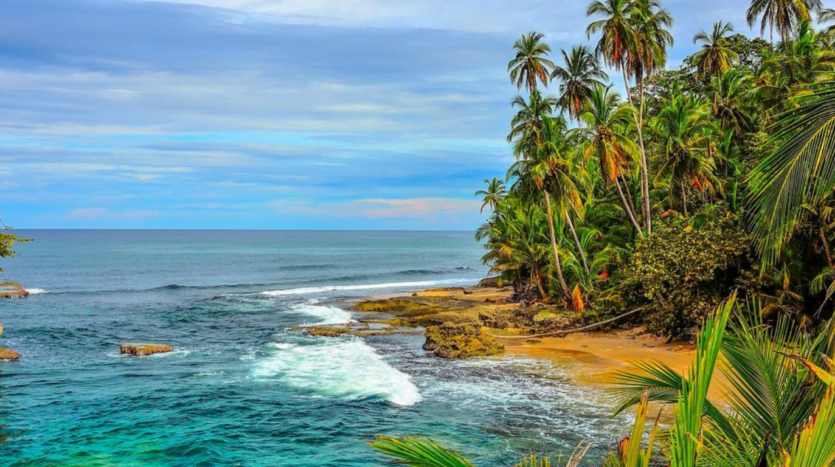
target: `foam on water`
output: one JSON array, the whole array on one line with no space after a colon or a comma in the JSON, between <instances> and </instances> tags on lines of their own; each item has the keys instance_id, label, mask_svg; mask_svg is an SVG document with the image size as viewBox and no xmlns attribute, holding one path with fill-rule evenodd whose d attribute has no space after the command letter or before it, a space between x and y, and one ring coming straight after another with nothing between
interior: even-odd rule
<instances>
[{"instance_id":1,"label":"foam on water","mask_svg":"<svg viewBox=\"0 0 835 467\"><path fill-rule=\"evenodd\" d=\"M292 295L313 294L336 291L356 291L395 288L404 288L427 287L442 285L460 284L472 282L472 279L444 279L446 280L428 281L400 282L375 284L347 285L335 285L316 287L309 287L261 292L262 295L269 296L281 296Z\"/></svg>"},{"instance_id":2,"label":"foam on water","mask_svg":"<svg viewBox=\"0 0 835 467\"><path fill-rule=\"evenodd\" d=\"M25 290L31 295L43 294L48 293L46 290L39 288L26 288Z\"/></svg>"},{"instance_id":3,"label":"foam on water","mask_svg":"<svg viewBox=\"0 0 835 467\"><path fill-rule=\"evenodd\" d=\"M317 305L315 300L304 304L294 305L291 309L295 312L313 317L318 319L316 324L323 325L345 324L351 322L351 313L336 307Z\"/></svg>"},{"instance_id":4,"label":"foam on water","mask_svg":"<svg viewBox=\"0 0 835 467\"><path fill-rule=\"evenodd\" d=\"M252 371L253 376L258 379L269 380L276 379L289 386L324 395L344 398L352 400L371 398L382 398L394 404L404 406L414 405L422 400L420 393L409 376L392 367L371 347L361 340L355 338L350 340L338 339L321 339L311 345L273 344L271 355L257 363Z\"/></svg>"}]
</instances>

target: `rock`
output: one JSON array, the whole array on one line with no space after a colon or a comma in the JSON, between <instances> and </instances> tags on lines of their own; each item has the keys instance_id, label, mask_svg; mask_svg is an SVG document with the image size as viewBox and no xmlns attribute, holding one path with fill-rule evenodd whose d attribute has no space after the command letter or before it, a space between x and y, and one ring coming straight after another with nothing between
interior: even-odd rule
<instances>
[{"instance_id":1,"label":"rock","mask_svg":"<svg viewBox=\"0 0 835 467\"><path fill-rule=\"evenodd\" d=\"M0 347L0 360L17 360L22 356L18 352Z\"/></svg>"},{"instance_id":2,"label":"rock","mask_svg":"<svg viewBox=\"0 0 835 467\"><path fill-rule=\"evenodd\" d=\"M19 284L12 282L5 282L0 284L0 298L6 298L10 299L23 298L29 296L29 292Z\"/></svg>"},{"instance_id":3,"label":"rock","mask_svg":"<svg viewBox=\"0 0 835 467\"><path fill-rule=\"evenodd\" d=\"M441 325L428 327L425 334L426 340L424 350L433 351L436 356L449 359L462 359L477 356L488 356L502 353L505 349L495 338L485 333L481 326L472 324L456 324L447 322Z\"/></svg>"},{"instance_id":4,"label":"rock","mask_svg":"<svg viewBox=\"0 0 835 467\"><path fill-rule=\"evenodd\" d=\"M135 356L145 356L155 354L172 352L173 350L172 346L161 344L139 343L128 343L120 345L120 353Z\"/></svg>"},{"instance_id":5,"label":"rock","mask_svg":"<svg viewBox=\"0 0 835 467\"><path fill-rule=\"evenodd\" d=\"M465 289L463 291L464 296L465 295L472 295L473 293L473 291Z\"/></svg>"},{"instance_id":6,"label":"rock","mask_svg":"<svg viewBox=\"0 0 835 467\"><path fill-rule=\"evenodd\" d=\"M501 278L497 276L498 277L490 277L483 279L478 283L477 287L482 288L501 288Z\"/></svg>"},{"instance_id":7,"label":"rock","mask_svg":"<svg viewBox=\"0 0 835 467\"><path fill-rule=\"evenodd\" d=\"M351 329L344 327L340 327L336 328L332 327L312 327L306 329L307 334L311 336L320 337L337 337L351 333Z\"/></svg>"}]
</instances>

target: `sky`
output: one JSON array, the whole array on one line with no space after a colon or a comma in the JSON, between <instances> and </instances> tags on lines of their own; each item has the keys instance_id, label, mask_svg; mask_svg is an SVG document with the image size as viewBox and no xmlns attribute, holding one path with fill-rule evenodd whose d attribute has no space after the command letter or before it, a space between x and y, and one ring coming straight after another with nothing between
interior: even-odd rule
<instances>
[{"instance_id":1,"label":"sky","mask_svg":"<svg viewBox=\"0 0 835 467\"><path fill-rule=\"evenodd\" d=\"M0 2L0 216L5 224L19 228L393 229L474 230L483 220L475 194L486 178L501 176L513 160L505 139L512 111L509 104L516 91L505 73L514 40L523 32L542 31L554 50L592 41L585 37L587 0L220 0L7 0ZM718 20L731 21L740 32L752 35L744 20L745 0L667 0L663 2L676 20L672 31L677 41L670 53L671 67L695 50L692 34Z\"/></svg>"}]
</instances>

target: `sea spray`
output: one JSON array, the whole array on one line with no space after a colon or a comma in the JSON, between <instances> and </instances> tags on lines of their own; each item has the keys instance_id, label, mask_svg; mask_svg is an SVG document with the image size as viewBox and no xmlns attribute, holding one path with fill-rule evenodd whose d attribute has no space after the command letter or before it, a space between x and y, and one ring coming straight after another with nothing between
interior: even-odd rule
<instances>
[{"instance_id":1,"label":"sea spray","mask_svg":"<svg viewBox=\"0 0 835 467\"><path fill-rule=\"evenodd\" d=\"M383 289L398 288L410 288L431 287L441 285L451 285L456 284L473 283L472 279L445 279L447 280L425 281L403 282L372 284L346 285L335 285L315 287L309 287L261 292L262 295L269 296L277 296L296 295L313 294L337 291L357 291Z\"/></svg>"},{"instance_id":2,"label":"sea spray","mask_svg":"<svg viewBox=\"0 0 835 467\"><path fill-rule=\"evenodd\" d=\"M358 338L349 339L318 339L310 345L301 345L282 343L270 345L272 354L258 362L252 371L253 376L257 379L268 381L276 380L295 388L319 394L353 400L372 398L380 398L401 406L411 406L423 400L420 393L409 376L390 366L374 349Z\"/></svg>"}]
</instances>

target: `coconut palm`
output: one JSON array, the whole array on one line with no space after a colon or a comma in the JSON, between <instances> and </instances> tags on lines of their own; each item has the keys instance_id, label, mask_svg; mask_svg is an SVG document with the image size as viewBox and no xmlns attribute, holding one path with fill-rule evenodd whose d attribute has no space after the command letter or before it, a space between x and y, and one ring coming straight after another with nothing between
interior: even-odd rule
<instances>
[{"instance_id":1,"label":"coconut palm","mask_svg":"<svg viewBox=\"0 0 835 467\"><path fill-rule=\"evenodd\" d=\"M602 86L604 82L608 80L608 75L601 69L598 59L586 46L581 45L572 47L571 53L561 50L564 62L563 66L556 65L552 74L552 79L560 81L559 90L560 95L558 99L559 106L565 111L571 120L578 120L584 102L590 94L593 87Z\"/></svg>"},{"instance_id":2,"label":"coconut palm","mask_svg":"<svg viewBox=\"0 0 835 467\"><path fill-rule=\"evenodd\" d=\"M835 22L835 9L831 8L821 8L818 13L818 24L824 24L831 23ZM831 34L835 29L835 25L830 25L826 30L826 34Z\"/></svg>"},{"instance_id":3,"label":"coconut palm","mask_svg":"<svg viewBox=\"0 0 835 467\"><path fill-rule=\"evenodd\" d=\"M708 130L710 126L707 110L701 102L684 95L675 95L660 112L653 125L656 136L659 154L662 160L656 179L656 183L661 177L669 176L672 187L678 188L684 215L688 216L687 195L690 185L702 192L712 190L716 179L714 174L715 163L709 151L711 143ZM675 192L671 188L670 195Z\"/></svg>"},{"instance_id":4,"label":"coconut palm","mask_svg":"<svg viewBox=\"0 0 835 467\"><path fill-rule=\"evenodd\" d=\"M640 101L636 115L636 126L641 157L640 163L642 207L647 230L651 235L652 229L652 221L649 194L649 179L647 159L643 136L645 104L645 93L644 84L645 78L651 76L658 70L664 68L667 58L667 47L672 46L674 41L672 36L667 29L672 26L673 20L670 14L663 8L658 0L635 0L632 5L629 19L633 26L635 33L635 39L629 62L631 70L631 75L635 78L638 88Z\"/></svg>"},{"instance_id":5,"label":"coconut palm","mask_svg":"<svg viewBox=\"0 0 835 467\"><path fill-rule=\"evenodd\" d=\"M739 59L739 55L730 48L727 38L733 31L733 26L729 23L719 21L713 25L713 30L709 33L703 30L699 31L693 38L693 43L696 44L702 43L701 49L697 53L693 55L693 63L697 68L697 75L700 77L705 77L709 79L720 76L729 71L733 62Z\"/></svg>"},{"instance_id":6,"label":"coconut palm","mask_svg":"<svg viewBox=\"0 0 835 467\"><path fill-rule=\"evenodd\" d=\"M475 196L480 196L482 199L482 204L480 212L483 212L484 208L489 206L492 212L501 201L507 193L505 185L505 182L494 177L490 180L485 179L486 188L477 191Z\"/></svg>"},{"instance_id":7,"label":"coconut palm","mask_svg":"<svg viewBox=\"0 0 835 467\"><path fill-rule=\"evenodd\" d=\"M516 53L515 57L509 62L507 68L512 82L520 89L524 86L529 92L536 90L538 82L547 87L554 64L547 57L551 50L549 45L543 42L544 35L537 32L531 32L523 35L514 43L513 48Z\"/></svg>"},{"instance_id":8,"label":"coconut palm","mask_svg":"<svg viewBox=\"0 0 835 467\"><path fill-rule=\"evenodd\" d=\"M731 130L738 133L749 132L754 129L754 122L750 100L749 77L737 70L732 70L722 75L714 77L711 83L711 91L713 95L713 116L719 120L722 130L727 131Z\"/></svg>"},{"instance_id":9,"label":"coconut palm","mask_svg":"<svg viewBox=\"0 0 835 467\"><path fill-rule=\"evenodd\" d=\"M511 122L511 130L507 137L507 141L511 143L519 143L520 141L524 144L517 144L517 151L515 154L517 158L521 157L521 152L528 143L535 145L538 139L538 134L541 128L543 120L552 115L556 106L556 100L549 96L543 96L541 92L537 90L532 90L527 101L522 95L517 95L513 100L511 104L513 108L518 109Z\"/></svg>"},{"instance_id":10,"label":"coconut palm","mask_svg":"<svg viewBox=\"0 0 835 467\"><path fill-rule=\"evenodd\" d=\"M615 92L611 92L611 87L598 87L594 88L581 116L581 120L586 127L578 130L586 141L584 155L586 159L593 158L597 160L606 187L614 184L621 200L623 207L639 236L644 237L633 210L630 206L621 186L621 178L629 165L630 159L636 156L639 150L627 131L634 116L634 108L627 104L619 105L620 96Z\"/></svg>"},{"instance_id":11,"label":"coconut palm","mask_svg":"<svg viewBox=\"0 0 835 467\"><path fill-rule=\"evenodd\" d=\"M782 40L787 40L795 29L802 23L811 19L811 14L822 7L822 0L752 0L746 15L749 26L754 27L759 17L760 21L760 33L764 34L767 28L772 36L775 30Z\"/></svg>"}]
</instances>

